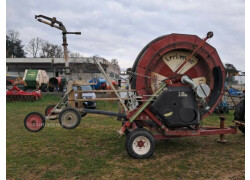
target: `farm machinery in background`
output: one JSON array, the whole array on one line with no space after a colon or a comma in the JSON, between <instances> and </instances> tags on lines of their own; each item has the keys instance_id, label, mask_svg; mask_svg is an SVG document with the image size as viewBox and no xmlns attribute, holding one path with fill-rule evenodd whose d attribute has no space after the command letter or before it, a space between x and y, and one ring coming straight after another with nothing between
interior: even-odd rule
<instances>
[{"instance_id":1,"label":"farm machinery in background","mask_svg":"<svg viewBox=\"0 0 250 180\"><path fill-rule=\"evenodd\" d=\"M103 78L95 78L90 80L89 79L89 83L94 83L94 85L91 85L93 89L98 90L102 90L100 89L105 90L107 89L107 81Z\"/></svg>"},{"instance_id":2,"label":"farm machinery in background","mask_svg":"<svg viewBox=\"0 0 250 180\"><path fill-rule=\"evenodd\" d=\"M66 78L64 77L55 77L49 78L45 70L30 69L26 69L24 73L24 77L23 78L16 76L7 75L6 78L6 86L7 90L6 93L6 97L8 101L37 100L41 99L41 92L48 92L46 91L52 92L56 90L56 91L60 91L62 92L65 87L66 83Z\"/></svg>"},{"instance_id":3,"label":"farm machinery in background","mask_svg":"<svg viewBox=\"0 0 250 180\"><path fill-rule=\"evenodd\" d=\"M214 113L221 114L229 113L229 110L235 110L237 105L241 103L242 99L246 98L245 97L244 90L243 92L235 88L230 87L229 89L228 89L225 84L225 91L223 97L220 102L217 106L214 111Z\"/></svg>"},{"instance_id":4,"label":"farm machinery in background","mask_svg":"<svg viewBox=\"0 0 250 180\"><path fill-rule=\"evenodd\" d=\"M24 82L22 77L16 75L12 75L8 74L6 76L6 88L7 90L11 89L15 84L19 89L24 90L25 90Z\"/></svg>"},{"instance_id":5,"label":"farm machinery in background","mask_svg":"<svg viewBox=\"0 0 250 180\"><path fill-rule=\"evenodd\" d=\"M228 89L228 93L232 96L239 97L241 95L242 95L243 92L235 88L231 87Z\"/></svg>"},{"instance_id":6,"label":"farm machinery in background","mask_svg":"<svg viewBox=\"0 0 250 180\"><path fill-rule=\"evenodd\" d=\"M48 90L50 92L57 91L62 92L66 87L66 77L65 77L59 76L61 77L53 77L49 79Z\"/></svg>"},{"instance_id":7,"label":"farm machinery in background","mask_svg":"<svg viewBox=\"0 0 250 180\"><path fill-rule=\"evenodd\" d=\"M42 86L46 80L45 78L45 81L42 77L42 80L40 80L44 73L46 74L45 70L43 73L41 70L25 70L25 73L23 78L12 76L7 75L6 78L6 89L7 87L6 93L6 97L7 101L32 101L41 99L42 95L41 94L41 90L39 90L39 87L43 87Z\"/></svg>"},{"instance_id":8,"label":"farm machinery in background","mask_svg":"<svg viewBox=\"0 0 250 180\"><path fill-rule=\"evenodd\" d=\"M43 92L48 92L46 91L52 92L56 90L57 91L63 91L63 90L65 87L66 82L66 78L61 76L59 77L51 77L50 79L45 70L26 69L24 75L23 79L26 89L38 89L42 91Z\"/></svg>"},{"instance_id":9,"label":"farm machinery in background","mask_svg":"<svg viewBox=\"0 0 250 180\"><path fill-rule=\"evenodd\" d=\"M24 82L25 90L32 89L39 89L44 92L48 91L47 90L47 85L49 81L49 78L45 70L30 69L26 69L24 73L23 82Z\"/></svg>"},{"instance_id":10,"label":"farm machinery in background","mask_svg":"<svg viewBox=\"0 0 250 180\"><path fill-rule=\"evenodd\" d=\"M32 101L41 99L42 95L41 96L41 92L40 90L28 91L24 91L18 88L17 85L14 85L12 88L6 91L6 97L7 101Z\"/></svg>"},{"instance_id":11,"label":"farm machinery in background","mask_svg":"<svg viewBox=\"0 0 250 180\"><path fill-rule=\"evenodd\" d=\"M89 79L89 83L94 84L90 86L95 90L110 90L112 89L110 84L106 82L108 81L107 80L103 78L94 78L90 80ZM110 80L110 82L117 90L119 86L120 88L119 82L121 81L119 80L118 79L118 83L114 80Z\"/></svg>"},{"instance_id":12,"label":"farm machinery in background","mask_svg":"<svg viewBox=\"0 0 250 180\"><path fill-rule=\"evenodd\" d=\"M52 110L45 116L37 112L32 112L27 115L24 120L24 125L26 129L32 132L37 132L44 128L45 124L45 120L58 119L61 126L66 129L74 129L80 124L82 117L87 114L99 114L118 117L116 119L121 121L121 128L117 131L121 135L126 134L125 148L129 155L134 158L149 158L154 153L156 140L192 136L220 135L219 142L225 142L224 134L236 134L238 125L232 126L225 128L225 118L220 116L220 127L202 127L202 121L213 112L223 96L225 79L225 70L223 65L215 48L205 42L214 35L210 31L203 40L196 35L174 34L165 35L155 39L144 47L135 60L129 79L130 84L127 89L116 89L99 62L93 57L94 60L107 81L111 86L112 90L91 90L93 91L74 90L72 86L80 86L87 82L67 80L67 91L64 96ZM106 101L119 101L122 110L118 112L113 112L101 110L85 109L80 102L91 101L99 101L97 100ZM81 94L87 92L114 92L117 98L100 98L92 99L80 98ZM52 26L63 27L62 23L53 18L49 18L39 14L38 21ZM119 92L128 92L128 97L120 97ZM77 92L78 98L74 97ZM42 20L44 18L49 21Z\"/></svg>"}]
</instances>

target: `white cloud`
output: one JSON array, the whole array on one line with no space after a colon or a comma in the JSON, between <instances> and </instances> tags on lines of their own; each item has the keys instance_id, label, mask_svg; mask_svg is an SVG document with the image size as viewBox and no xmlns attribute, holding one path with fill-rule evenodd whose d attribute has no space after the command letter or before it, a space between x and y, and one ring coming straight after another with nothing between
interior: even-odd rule
<instances>
[{"instance_id":1,"label":"white cloud","mask_svg":"<svg viewBox=\"0 0 250 180\"><path fill-rule=\"evenodd\" d=\"M147 0L135 0L131 1L123 0L117 1L113 0L101 1L96 0L90 1L73 0L71 1L61 1L57 0L51 1L45 0L41 1L23 0L25 1L12 0L7 2L7 28L14 28L20 31L22 40L26 45L31 38L39 36L40 38L48 40L56 44L62 44L60 32L56 29L50 27L35 21L34 14L43 14L49 16L54 17L63 22L69 31L82 31L82 36L68 35L69 48L74 51L77 51L84 55L95 55L97 54L106 58L117 58L121 67L131 67L137 55L145 45L153 39L164 34L175 33L195 34L203 38L208 30L214 31L214 38L209 41L217 50L223 62L228 62L233 64L239 69L244 71L245 67L244 62L245 24L244 19L245 13L243 0L236 1L234 0L195 0L170 0L166 1L162 0L155 1Z\"/></svg>"}]
</instances>

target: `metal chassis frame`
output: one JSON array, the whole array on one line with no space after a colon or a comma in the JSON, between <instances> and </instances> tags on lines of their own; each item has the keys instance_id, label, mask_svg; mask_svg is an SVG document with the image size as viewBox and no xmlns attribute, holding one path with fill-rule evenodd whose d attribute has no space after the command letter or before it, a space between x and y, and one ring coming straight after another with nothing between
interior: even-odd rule
<instances>
[{"instance_id":1,"label":"metal chassis frame","mask_svg":"<svg viewBox=\"0 0 250 180\"><path fill-rule=\"evenodd\" d=\"M139 120L139 121L143 122L144 126L148 127L152 131L157 130L159 134L155 134L154 136L156 140L160 139L164 139L180 137L187 136L194 136L211 135L220 134L220 142L225 142L224 138L224 134L233 134L237 133L236 127L224 128L225 122L225 117L220 117L220 128L212 127L200 127L194 130L189 130L181 128L180 130L171 130L168 128L155 116L147 108L157 95L159 95L166 86L166 82L164 82L156 92L151 96L139 107L135 111L129 112L127 108L123 102L121 97L119 95L99 62L98 62L94 56L94 60L105 77L110 84L117 97L121 104L127 116L127 121L118 132L121 136L126 129L130 127L133 129L139 128L135 122L135 121ZM56 18L50 18L46 16L42 15L38 15L34 17L38 20L38 21L56 28L62 31L63 37L63 43L65 58L66 76L67 80L69 80L70 70L68 59L67 48L67 43L66 34L75 34L80 35L80 32L67 32L66 28L61 22L56 20ZM53 109L49 115L44 118L49 119L59 116L57 115L51 115L53 112L58 113L61 111L56 108L62 103L66 96L68 96L68 105L76 109L76 104L77 100L75 100L75 93L72 87L74 83L73 81L68 81L68 89L64 96ZM205 41L213 36L213 32L208 32L206 37L185 61L177 70L178 71L194 54L205 42ZM158 126L157 128L152 128L148 125L144 123L142 119L138 118L140 115L144 115L154 121ZM83 110L83 104L78 102L78 110ZM110 113L106 112L102 113L107 115L113 113L113 115L118 117L119 112L115 114L114 112ZM80 96L82 92L78 92ZM79 83L83 86L84 84ZM49 21L42 20L44 19ZM101 113L101 111L98 112Z\"/></svg>"},{"instance_id":2,"label":"metal chassis frame","mask_svg":"<svg viewBox=\"0 0 250 180\"><path fill-rule=\"evenodd\" d=\"M146 127L151 131L154 132L154 136L155 140L167 139L174 138L192 136L197 136L216 135L216 134L220 135L219 142L225 142L224 138L224 134L237 134L237 126L233 126L225 129L225 119L222 115L220 118L220 127L199 127L196 129L180 128L176 130L172 130L166 127L148 108L151 102L160 94L167 84L167 80L165 80L157 91L151 96L141 105L133 111L127 111L124 109L126 113L124 114L106 111L94 110L89 111L84 109L83 107L79 106L82 103L79 103L77 109L81 112L101 114L105 115L114 116L125 119L126 122L118 132L121 136L125 130L129 129L135 130L133 129L139 128L137 123L139 123ZM81 93L85 91L74 91L72 88L73 85L80 84L85 84L81 82L74 82L72 81L68 83L68 90L63 97L54 108L48 116L46 116L46 119L54 118L59 115L51 115L52 112L59 113L61 110L56 110L58 106L62 103L66 96L68 96L68 103L71 107L76 108L75 103L82 101L88 101L83 99L75 99L75 93ZM120 91L113 88L114 89L108 92L114 92L118 98L115 100L119 100L121 102L122 99L117 92ZM152 120L156 126L152 127L147 124L145 120ZM104 99L100 98L99 100L108 100L113 98L108 98ZM95 90L95 92L101 92L104 90ZM102 65L98 64L99 68Z\"/></svg>"}]
</instances>

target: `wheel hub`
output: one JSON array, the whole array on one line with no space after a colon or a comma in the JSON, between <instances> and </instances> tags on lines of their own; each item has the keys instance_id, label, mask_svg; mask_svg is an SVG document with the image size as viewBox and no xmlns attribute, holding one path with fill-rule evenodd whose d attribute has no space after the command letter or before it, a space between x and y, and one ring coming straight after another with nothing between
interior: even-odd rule
<instances>
[{"instance_id":1,"label":"wheel hub","mask_svg":"<svg viewBox=\"0 0 250 180\"><path fill-rule=\"evenodd\" d=\"M35 115L31 115L27 118L26 125L27 127L32 130L36 130L40 129L43 125L43 121L41 117L39 115L33 114Z\"/></svg>"},{"instance_id":2,"label":"wheel hub","mask_svg":"<svg viewBox=\"0 0 250 180\"><path fill-rule=\"evenodd\" d=\"M140 141L137 141L139 147L143 147L145 142L144 143L141 139Z\"/></svg>"},{"instance_id":3,"label":"wheel hub","mask_svg":"<svg viewBox=\"0 0 250 180\"><path fill-rule=\"evenodd\" d=\"M133 142L132 147L135 152L136 153L140 155L144 155L145 154L149 151L151 146L150 142L148 138L144 136L140 136L136 138L135 138Z\"/></svg>"},{"instance_id":4,"label":"wheel hub","mask_svg":"<svg viewBox=\"0 0 250 180\"><path fill-rule=\"evenodd\" d=\"M64 113L62 117L62 122L64 125L69 127L70 126L75 125L73 124L77 123L77 118L78 118L76 114L74 112L68 111Z\"/></svg>"}]
</instances>

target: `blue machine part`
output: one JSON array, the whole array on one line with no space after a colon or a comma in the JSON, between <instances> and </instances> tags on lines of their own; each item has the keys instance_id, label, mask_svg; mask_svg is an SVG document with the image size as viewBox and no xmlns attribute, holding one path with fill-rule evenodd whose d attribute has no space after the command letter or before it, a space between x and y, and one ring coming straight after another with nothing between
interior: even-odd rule
<instances>
[{"instance_id":1,"label":"blue machine part","mask_svg":"<svg viewBox=\"0 0 250 180\"><path fill-rule=\"evenodd\" d=\"M233 110L234 108L234 106L229 104L226 99L225 96L224 96L221 101L217 106L218 107L216 107L214 112L216 113L220 113L224 114L225 113L229 113L229 110Z\"/></svg>"},{"instance_id":2,"label":"blue machine part","mask_svg":"<svg viewBox=\"0 0 250 180\"><path fill-rule=\"evenodd\" d=\"M91 85L93 89L97 90L106 88L106 84L107 84L106 80L102 78L95 78L91 80L89 80L89 83L96 83L96 85Z\"/></svg>"},{"instance_id":3,"label":"blue machine part","mask_svg":"<svg viewBox=\"0 0 250 180\"><path fill-rule=\"evenodd\" d=\"M236 89L231 87L232 88L228 88L230 89L228 90L231 96L238 96L242 94L242 92Z\"/></svg>"}]
</instances>

